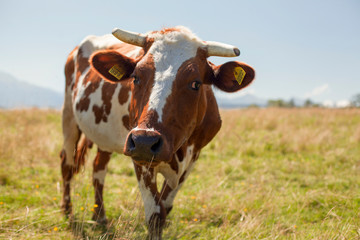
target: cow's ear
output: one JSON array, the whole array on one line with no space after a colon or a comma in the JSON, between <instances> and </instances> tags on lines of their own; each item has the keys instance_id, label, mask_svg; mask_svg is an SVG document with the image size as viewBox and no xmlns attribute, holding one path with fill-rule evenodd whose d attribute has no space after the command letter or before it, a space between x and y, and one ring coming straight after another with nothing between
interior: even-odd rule
<instances>
[{"instance_id":1,"label":"cow's ear","mask_svg":"<svg viewBox=\"0 0 360 240\"><path fill-rule=\"evenodd\" d=\"M233 62L228 62L224 64L217 66L210 64L214 72L213 83L216 87L226 92L235 92L247 86L254 80L255 76L255 72L253 68L246 64L241 62L235 61L231 61Z\"/></svg>"},{"instance_id":2,"label":"cow's ear","mask_svg":"<svg viewBox=\"0 0 360 240\"><path fill-rule=\"evenodd\" d=\"M136 61L121 54L116 51L112 50L105 50L99 51L94 53L90 58L90 64L103 78L112 82L118 82L122 80L127 79L134 70L136 65Z\"/></svg>"}]
</instances>

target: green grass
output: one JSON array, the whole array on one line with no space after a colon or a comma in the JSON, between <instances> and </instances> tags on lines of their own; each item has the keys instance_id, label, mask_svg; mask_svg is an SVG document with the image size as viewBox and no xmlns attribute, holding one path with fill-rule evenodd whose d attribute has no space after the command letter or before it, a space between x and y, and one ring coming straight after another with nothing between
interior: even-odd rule
<instances>
[{"instance_id":1,"label":"green grass","mask_svg":"<svg viewBox=\"0 0 360 240\"><path fill-rule=\"evenodd\" d=\"M223 127L219 134L203 151L193 171L176 198L173 211L168 217L167 225L163 235L164 239L360 239L360 177L360 109L244 109L242 110L222 111ZM92 161L95 156L95 148L90 152L85 168L74 178L72 197L75 219L72 225L60 212L61 188L60 159L58 155L62 145L61 122L60 112L44 111L34 110L0 111L0 239L146 239L147 233L141 199L131 161L125 156L113 154L106 180L104 198L109 223L108 227L98 226L90 220L94 206L94 193L91 183Z\"/></svg>"}]
</instances>

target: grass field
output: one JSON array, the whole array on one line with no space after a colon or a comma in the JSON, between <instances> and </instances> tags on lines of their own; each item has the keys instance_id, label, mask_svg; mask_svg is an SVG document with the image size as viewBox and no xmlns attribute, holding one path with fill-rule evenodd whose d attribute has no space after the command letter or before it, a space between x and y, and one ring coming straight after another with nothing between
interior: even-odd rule
<instances>
[{"instance_id":1,"label":"grass field","mask_svg":"<svg viewBox=\"0 0 360 240\"><path fill-rule=\"evenodd\" d=\"M222 111L223 127L219 134L202 152L194 170L179 193L163 234L164 239L360 239L360 109L244 109L240 110ZM75 177L72 195L75 223L70 225L60 212L61 188L60 160L58 155L62 145L61 118L59 111L21 110L15 111L0 111L0 239L145 239L147 234L141 200L130 159L115 153L110 164L105 186L105 205L110 222L107 227L97 226L90 220L94 206L94 194L91 182L92 161L95 154L95 148L90 152L85 170Z\"/></svg>"}]
</instances>

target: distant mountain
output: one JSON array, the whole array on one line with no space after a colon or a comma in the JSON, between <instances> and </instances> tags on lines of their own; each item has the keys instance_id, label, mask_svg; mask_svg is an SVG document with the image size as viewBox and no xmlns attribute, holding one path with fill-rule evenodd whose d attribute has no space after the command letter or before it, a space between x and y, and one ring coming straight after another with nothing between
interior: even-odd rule
<instances>
[{"instance_id":1,"label":"distant mountain","mask_svg":"<svg viewBox=\"0 0 360 240\"><path fill-rule=\"evenodd\" d=\"M227 93L221 92L215 89L214 91L217 102L220 108L242 108L247 107L251 105L256 105L260 107L266 107L267 103L267 100L266 100L259 98L253 94L249 93L244 93L240 92L236 93Z\"/></svg>"},{"instance_id":2,"label":"distant mountain","mask_svg":"<svg viewBox=\"0 0 360 240\"><path fill-rule=\"evenodd\" d=\"M24 82L20 81L14 77L4 72L0 72L0 108L25 108L29 107L48 108L55 108L60 109L63 103L63 94L54 91L46 88L40 87Z\"/></svg>"}]
</instances>

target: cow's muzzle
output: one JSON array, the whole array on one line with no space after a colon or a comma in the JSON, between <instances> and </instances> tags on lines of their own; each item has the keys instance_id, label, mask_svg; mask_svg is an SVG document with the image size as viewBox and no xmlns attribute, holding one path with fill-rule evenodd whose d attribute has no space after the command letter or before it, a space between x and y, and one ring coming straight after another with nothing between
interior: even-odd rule
<instances>
[{"instance_id":1,"label":"cow's muzzle","mask_svg":"<svg viewBox=\"0 0 360 240\"><path fill-rule=\"evenodd\" d=\"M163 158L164 152L164 140L162 135L158 132L154 130L142 129L134 129L128 134L124 150L124 155L131 156L134 161L139 164L146 164L159 162Z\"/></svg>"}]
</instances>

